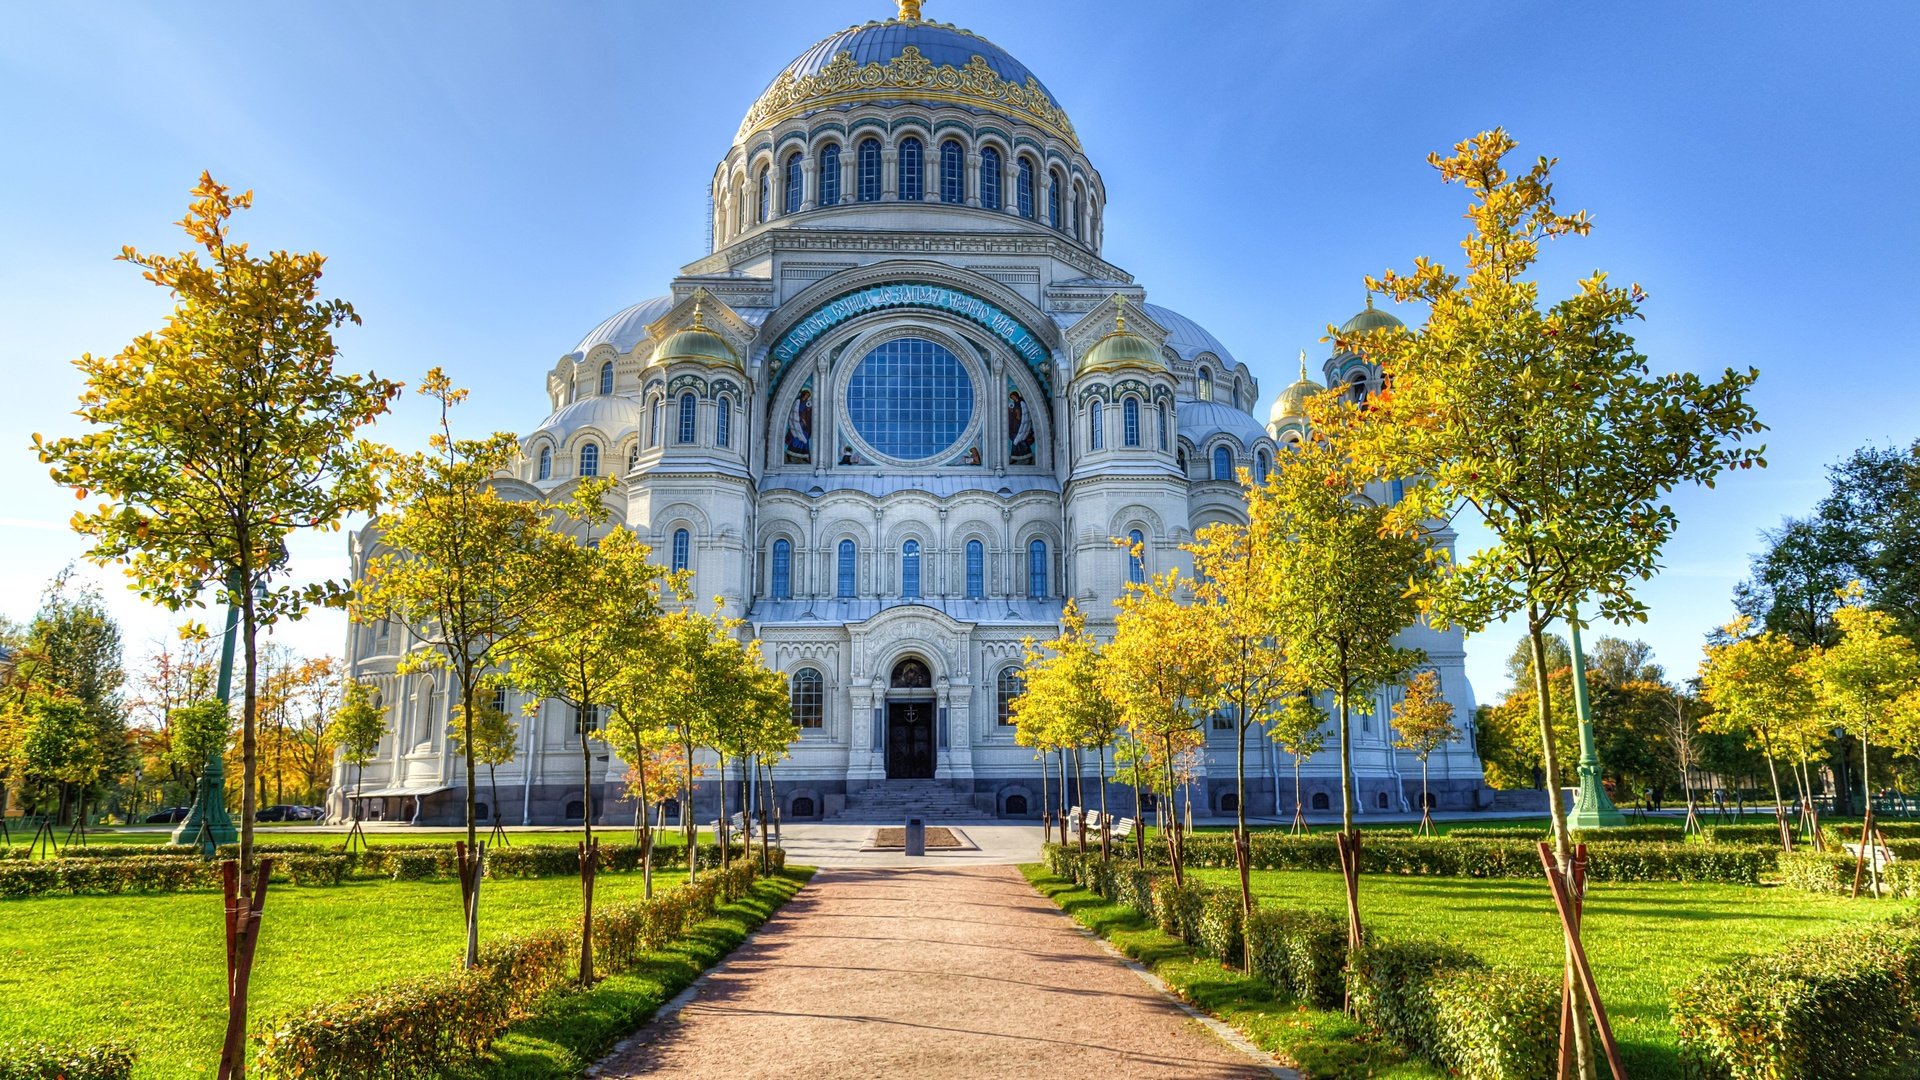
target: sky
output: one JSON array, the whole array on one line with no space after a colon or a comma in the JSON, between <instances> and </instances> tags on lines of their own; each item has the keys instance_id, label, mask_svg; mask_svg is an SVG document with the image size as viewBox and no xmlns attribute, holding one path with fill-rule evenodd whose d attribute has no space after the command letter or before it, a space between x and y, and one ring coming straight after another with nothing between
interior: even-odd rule
<instances>
[{"instance_id":1,"label":"sky","mask_svg":"<svg viewBox=\"0 0 1920 1080\"><path fill-rule=\"evenodd\" d=\"M1593 235L1552 245L1538 268L1544 297L1562 296L1596 267L1651 294L1637 340L1656 371L1754 366L1769 467L1672 496L1683 525L1642 590L1650 620L1615 632L1647 640L1672 673L1692 674L1704 633L1731 616L1730 595L1762 530L1807 509L1823 494L1825 468L1859 446L1920 438L1920 302L1909 278L1920 247L1920 4L1398 3L1101 3L928 0L924 14L986 35L1035 70L1070 116L1109 193L1105 257L1133 274L1151 298L1208 326L1261 381L1264 402L1295 377L1295 355L1362 306L1363 276L1425 256L1458 263L1464 193L1439 183L1425 156L1496 124L1515 134L1523 156L1552 155L1561 206L1592 211ZM136 658L179 620L135 598L117 568L92 568L66 522L77 505L29 451L31 435L76 433L77 355L114 352L165 317L167 296L114 257L123 245L170 253L185 244L176 222L201 169L257 197L237 228L254 246L326 253L326 294L351 300L365 322L338 335L345 365L411 381L436 364L472 391L465 429L527 432L545 416L544 373L602 318L665 287L705 246L707 184L747 108L778 69L827 33L893 13L886 0L767 3L99 3L0 8L0 468L0 615L29 618L48 579L69 563L102 587ZM1517 629L1498 625L1468 639L1468 672L1482 701L1497 698ZM294 542L292 572L312 580L346 573L345 538L327 533ZM341 651L345 617L326 613L276 631L276 640L312 654ZM375 434L402 449L424 442L428 413L411 394Z\"/></svg>"}]
</instances>

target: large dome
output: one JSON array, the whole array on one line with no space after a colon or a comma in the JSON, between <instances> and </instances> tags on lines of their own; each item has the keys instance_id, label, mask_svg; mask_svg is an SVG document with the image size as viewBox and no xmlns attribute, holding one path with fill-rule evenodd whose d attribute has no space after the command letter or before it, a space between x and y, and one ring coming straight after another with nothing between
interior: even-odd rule
<instances>
[{"instance_id":1,"label":"large dome","mask_svg":"<svg viewBox=\"0 0 1920 1080\"><path fill-rule=\"evenodd\" d=\"M815 44L786 66L760 95L742 122L740 136L819 109L871 102L917 101L999 113L1033 124L1079 146L1071 124L1059 104L1029 68L992 42L953 25L905 17L848 28Z\"/></svg>"}]
</instances>

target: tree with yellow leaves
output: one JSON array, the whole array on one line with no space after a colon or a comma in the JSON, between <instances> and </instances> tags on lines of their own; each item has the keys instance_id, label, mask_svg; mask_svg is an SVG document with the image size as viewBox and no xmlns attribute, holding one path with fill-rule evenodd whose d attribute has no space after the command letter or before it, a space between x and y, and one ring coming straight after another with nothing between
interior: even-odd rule
<instances>
[{"instance_id":1,"label":"tree with yellow leaves","mask_svg":"<svg viewBox=\"0 0 1920 1080\"><path fill-rule=\"evenodd\" d=\"M1792 850L1792 834L1778 777L1776 759L1789 756L1803 757L1825 740L1825 725L1805 664L1808 656L1787 637L1771 631L1752 635L1753 619L1743 615L1724 627L1724 643L1709 645L1699 671L1702 694L1714 708L1700 719L1700 729L1711 733L1743 735L1750 747L1760 750L1768 765L1783 850Z\"/></svg>"},{"instance_id":2,"label":"tree with yellow leaves","mask_svg":"<svg viewBox=\"0 0 1920 1080\"><path fill-rule=\"evenodd\" d=\"M1092 747L1099 756L1101 820L1108 818L1106 753L1119 734L1121 710L1102 688L1099 674L1105 661L1100 643L1086 630L1084 613L1069 599L1062 616L1061 635L1038 646L1027 643L1022 692L1011 703L1017 739L1031 746ZM1110 831L1103 828L1100 836L1102 859L1110 858ZM1086 846L1084 825L1079 839L1082 850Z\"/></svg>"},{"instance_id":3,"label":"tree with yellow leaves","mask_svg":"<svg viewBox=\"0 0 1920 1080\"><path fill-rule=\"evenodd\" d=\"M1421 820L1419 831L1421 835L1431 835L1433 828L1430 809L1428 765L1431 752L1459 737L1460 729L1453 723L1454 707L1442 696L1438 672L1427 670L1419 673L1409 682L1402 700L1393 707L1394 747L1412 752L1420 762L1422 771Z\"/></svg>"}]
</instances>

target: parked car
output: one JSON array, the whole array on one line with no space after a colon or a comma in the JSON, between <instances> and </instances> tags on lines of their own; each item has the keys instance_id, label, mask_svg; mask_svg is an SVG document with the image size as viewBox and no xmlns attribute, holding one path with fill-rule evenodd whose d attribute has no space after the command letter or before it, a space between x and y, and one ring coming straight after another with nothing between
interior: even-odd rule
<instances>
[{"instance_id":1,"label":"parked car","mask_svg":"<svg viewBox=\"0 0 1920 1080\"><path fill-rule=\"evenodd\" d=\"M256 813L256 822L278 822L311 820L312 816L308 807L289 804L279 804L259 809Z\"/></svg>"},{"instance_id":2,"label":"parked car","mask_svg":"<svg viewBox=\"0 0 1920 1080\"><path fill-rule=\"evenodd\" d=\"M189 812L189 807L174 807L161 810L148 816L144 820L149 824L177 823L185 819Z\"/></svg>"}]
</instances>

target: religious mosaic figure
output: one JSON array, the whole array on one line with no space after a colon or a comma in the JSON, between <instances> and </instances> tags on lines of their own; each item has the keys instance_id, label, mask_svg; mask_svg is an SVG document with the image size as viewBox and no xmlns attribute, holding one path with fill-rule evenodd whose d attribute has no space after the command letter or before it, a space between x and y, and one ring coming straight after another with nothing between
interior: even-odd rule
<instances>
[{"instance_id":1,"label":"religious mosaic figure","mask_svg":"<svg viewBox=\"0 0 1920 1080\"><path fill-rule=\"evenodd\" d=\"M790 414L785 439L785 462L791 464L806 464L811 462L811 448L813 428L813 415L812 392L810 385L799 390Z\"/></svg>"},{"instance_id":2,"label":"religious mosaic figure","mask_svg":"<svg viewBox=\"0 0 1920 1080\"><path fill-rule=\"evenodd\" d=\"M1010 388L1008 394L1007 418L1009 465L1035 465L1035 432L1026 402L1017 389Z\"/></svg>"}]
</instances>

